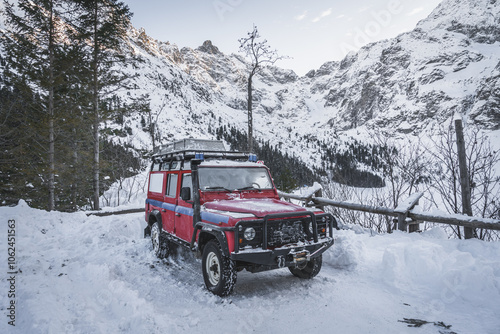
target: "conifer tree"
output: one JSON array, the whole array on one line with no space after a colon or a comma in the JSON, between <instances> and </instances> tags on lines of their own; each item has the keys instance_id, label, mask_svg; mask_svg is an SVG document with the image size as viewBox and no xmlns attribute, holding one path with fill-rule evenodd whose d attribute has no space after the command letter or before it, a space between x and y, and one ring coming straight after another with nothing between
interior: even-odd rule
<instances>
[{"instance_id":1,"label":"conifer tree","mask_svg":"<svg viewBox=\"0 0 500 334\"><path fill-rule=\"evenodd\" d=\"M94 209L99 210L100 180L100 123L106 116L101 106L111 89L121 85L128 77L115 71L113 64L125 61L123 54L119 52L121 48L122 40L130 23L131 14L127 6L116 0L72 0L79 6L79 14L75 22L75 27L79 33L82 45L87 50L90 73L89 91L91 95L90 105L93 128L93 203Z\"/></svg>"},{"instance_id":2,"label":"conifer tree","mask_svg":"<svg viewBox=\"0 0 500 334\"><path fill-rule=\"evenodd\" d=\"M46 156L42 158L43 165L39 172L43 174L44 182L48 189L48 210L55 210L55 144L56 98L54 93L59 83L60 76L55 69L61 55L60 49L63 42L65 26L59 18L63 3L59 0L19 0L16 5L4 0L4 16L9 30L2 42L7 55L6 60L9 66L9 80L18 87L22 87L27 97L35 93L40 99L35 108L25 108L24 113L30 110L34 113L38 112L38 122L34 122L34 114L25 116L30 121L35 134L40 135L43 139L40 143Z\"/></svg>"}]
</instances>

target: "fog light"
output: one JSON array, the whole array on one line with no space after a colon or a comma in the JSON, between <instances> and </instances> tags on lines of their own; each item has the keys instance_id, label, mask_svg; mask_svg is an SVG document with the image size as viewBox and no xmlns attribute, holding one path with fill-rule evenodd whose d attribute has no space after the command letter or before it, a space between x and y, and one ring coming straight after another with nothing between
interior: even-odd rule
<instances>
[{"instance_id":1,"label":"fog light","mask_svg":"<svg viewBox=\"0 0 500 334\"><path fill-rule=\"evenodd\" d=\"M249 241L253 240L255 237L255 229L253 227L249 227L245 229L244 234L244 238Z\"/></svg>"}]
</instances>

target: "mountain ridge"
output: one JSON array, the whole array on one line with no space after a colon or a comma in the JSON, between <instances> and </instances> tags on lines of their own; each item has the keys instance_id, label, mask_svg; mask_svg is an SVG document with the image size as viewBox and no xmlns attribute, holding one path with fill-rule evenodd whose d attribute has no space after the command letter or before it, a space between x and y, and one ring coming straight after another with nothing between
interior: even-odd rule
<instances>
[{"instance_id":1,"label":"mountain ridge","mask_svg":"<svg viewBox=\"0 0 500 334\"><path fill-rule=\"evenodd\" d=\"M488 131L500 131L500 3L496 0L461 1L445 0L425 19L420 21L415 28L394 38L368 44L355 53L351 52L343 60L327 62L303 76L298 76L294 71L273 66L262 68L254 79L253 94L255 138L265 141L316 165L320 164L320 149L308 147L308 142L315 140L330 143L340 140L347 140L361 132L386 132L395 136L434 134L438 128L452 119L455 113L462 114L467 122ZM156 40L147 35L145 29L130 28L125 38L126 52L141 60L134 65L122 65L120 70L137 75L131 84L135 89L120 90L120 98L124 100L149 95L150 117L156 124L156 142L165 142L190 137L215 138L215 129L225 125L246 133L247 111L247 77L250 65L241 54L223 54L210 40L195 48L179 47L175 44ZM140 149L151 149L150 133L140 124L145 115L138 110L125 115L122 122L106 122L105 127L121 129L125 126L131 130L129 136L113 138L115 142L129 144Z\"/></svg>"}]
</instances>

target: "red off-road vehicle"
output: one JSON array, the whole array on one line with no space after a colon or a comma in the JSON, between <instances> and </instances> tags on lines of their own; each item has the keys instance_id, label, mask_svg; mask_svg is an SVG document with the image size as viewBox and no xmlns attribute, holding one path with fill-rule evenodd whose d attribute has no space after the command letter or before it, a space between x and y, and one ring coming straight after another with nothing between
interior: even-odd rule
<instances>
[{"instance_id":1,"label":"red off-road vehicle","mask_svg":"<svg viewBox=\"0 0 500 334\"><path fill-rule=\"evenodd\" d=\"M244 269L253 272L288 267L293 275L302 278L312 278L319 273L322 263L322 253L334 244L332 230L338 226L333 216L316 209L311 210L280 200L269 171L253 154L226 151L221 141L186 139L162 147L153 155L145 210L147 225L144 236L151 236L154 253L160 258L167 257L172 243L184 246L201 255L203 276L207 288L216 295L225 296L231 293L236 282L237 272Z\"/></svg>"}]
</instances>

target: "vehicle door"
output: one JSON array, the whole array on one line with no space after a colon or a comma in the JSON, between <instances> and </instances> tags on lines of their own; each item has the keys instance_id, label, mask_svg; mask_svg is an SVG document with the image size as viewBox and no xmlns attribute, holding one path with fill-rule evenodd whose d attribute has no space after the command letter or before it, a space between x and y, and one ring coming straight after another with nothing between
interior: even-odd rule
<instances>
[{"instance_id":1,"label":"vehicle door","mask_svg":"<svg viewBox=\"0 0 500 334\"><path fill-rule=\"evenodd\" d=\"M174 233L175 221L175 211L177 204L177 198L179 190L178 187L178 172L171 172L167 174L166 187L165 193L162 205L162 212L161 210L163 229L169 233Z\"/></svg>"},{"instance_id":2,"label":"vehicle door","mask_svg":"<svg viewBox=\"0 0 500 334\"><path fill-rule=\"evenodd\" d=\"M190 172L186 173L183 173L181 177L181 184L179 189L186 188L190 188L190 194L189 199L184 200L179 197L178 200L178 204L175 209L175 234L180 238L186 241L191 241L192 234L194 230L193 223L193 189L192 184L191 173Z\"/></svg>"},{"instance_id":3,"label":"vehicle door","mask_svg":"<svg viewBox=\"0 0 500 334\"><path fill-rule=\"evenodd\" d=\"M162 171L151 171L149 175L149 182L148 187L147 202L151 209L159 210L160 212L163 202L163 196L165 189L165 179L166 173Z\"/></svg>"}]
</instances>

